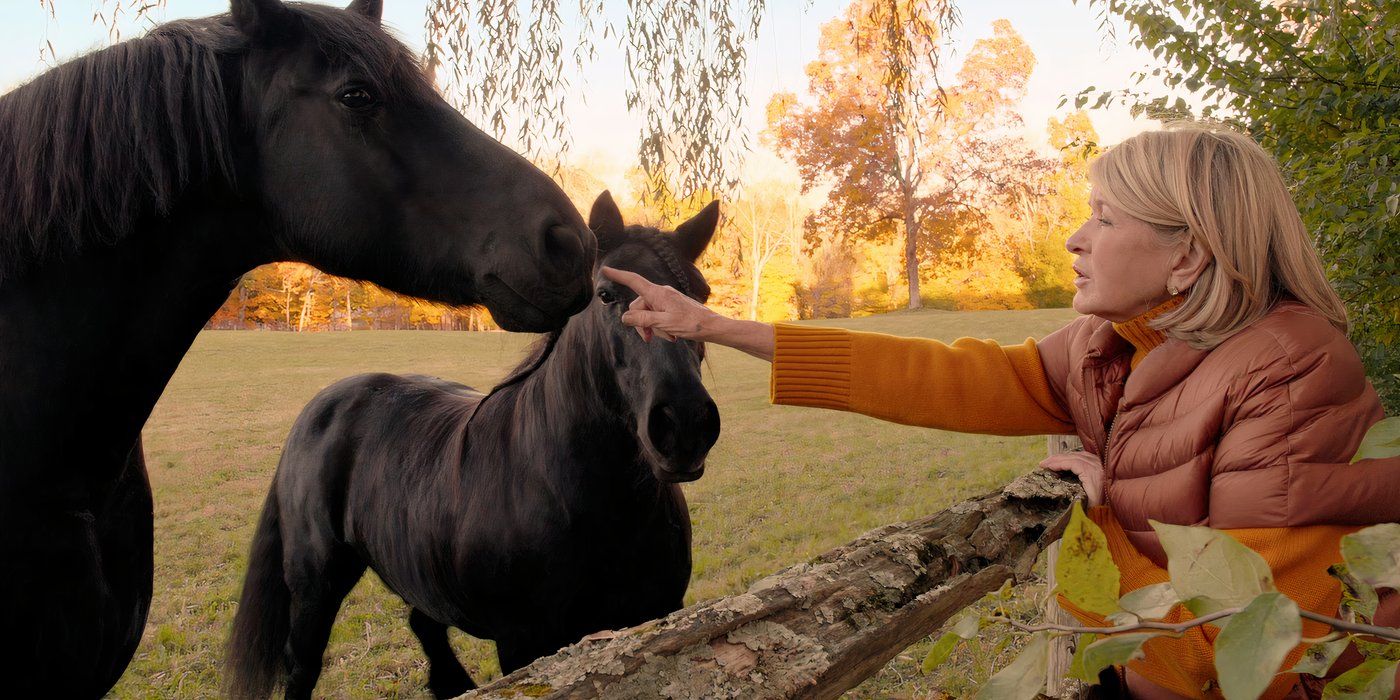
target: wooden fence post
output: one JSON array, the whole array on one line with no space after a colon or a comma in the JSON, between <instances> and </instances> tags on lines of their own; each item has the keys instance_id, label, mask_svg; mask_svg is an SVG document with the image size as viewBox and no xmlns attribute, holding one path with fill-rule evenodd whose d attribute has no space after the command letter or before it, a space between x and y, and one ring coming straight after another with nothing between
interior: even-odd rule
<instances>
[{"instance_id":1,"label":"wooden fence post","mask_svg":"<svg viewBox=\"0 0 1400 700\"><path fill-rule=\"evenodd\" d=\"M1073 655L1075 643L1073 635L1053 639L1047 662L1047 681L1045 695L1051 698L1065 699L1082 697L1086 689L1083 683L1067 678L1070 661ZM1060 607L1053 592L1057 585L1055 570L1060 544L1058 540L1048 546L1046 552L1046 575L1047 595L1043 616L1045 623L1076 624L1076 620ZM1054 435L1048 437L1048 454L1053 455L1082 449L1082 444L1076 436Z\"/></svg>"}]
</instances>

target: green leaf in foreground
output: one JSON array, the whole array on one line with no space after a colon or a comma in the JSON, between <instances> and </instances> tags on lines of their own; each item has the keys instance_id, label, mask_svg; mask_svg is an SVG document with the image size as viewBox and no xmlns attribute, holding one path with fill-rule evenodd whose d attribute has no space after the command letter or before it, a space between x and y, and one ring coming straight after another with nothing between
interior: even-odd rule
<instances>
[{"instance_id":1,"label":"green leaf in foreground","mask_svg":"<svg viewBox=\"0 0 1400 700\"><path fill-rule=\"evenodd\" d=\"M1081 609L1108 616L1118 610L1120 574L1109 553L1107 540L1101 529L1085 515L1080 505L1076 502L1062 538L1055 570L1059 592Z\"/></svg>"},{"instance_id":2,"label":"green leaf in foreground","mask_svg":"<svg viewBox=\"0 0 1400 700\"><path fill-rule=\"evenodd\" d=\"M956 634L950 632L942 635L935 643L928 653L921 666L922 673L927 675L932 673L945 662L962 639Z\"/></svg>"},{"instance_id":3,"label":"green leaf in foreground","mask_svg":"<svg viewBox=\"0 0 1400 700\"><path fill-rule=\"evenodd\" d=\"M1048 636L1043 633L1036 633L1017 657L1006 667L991 677L979 690L976 696L977 700L1033 700L1041 691L1045 685L1047 660L1050 647Z\"/></svg>"},{"instance_id":4,"label":"green leaf in foreground","mask_svg":"<svg viewBox=\"0 0 1400 700\"><path fill-rule=\"evenodd\" d=\"M1122 611L1109 616L1109 620L1115 624L1129 624L1144 620L1162 619L1180 601L1170 581L1143 587L1130 592L1117 601Z\"/></svg>"},{"instance_id":5,"label":"green leaf in foreground","mask_svg":"<svg viewBox=\"0 0 1400 700\"><path fill-rule=\"evenodd\" d=\"M1141 647L1147 640L1159 635L1151 633L1131 633L1117 635L1097 640L1080 647L1071 661L1070 672L1072 676L1087 683L1097 683L1100 672L1110 666L1126 664L1128 661L1142 657Z\"/></svg>"},{"instance_id":6,"label":"green leaf in foreground","mask_svg":"<svg viewBox=\"0 0 1400 700\"><path fill-rule=\"evenodd\" d=\"M1221 689L1224 695L1232 700L1254 700L1262 695L1278 671L1289 651L1298 644L1301 634L1301 622L1297 605L1282 593L1268 592L1258 596L1241 612L1231 617L1217 638L1215 644L1215 665Z\"/></svg>"},{"instance_id":7,"label":"green leaf in foreground","mask_svg":"<svg viewBox=\"0 0 1400 700\"><path fill-rule=\"evenodd\" d=\"M969 640L975 637L980 629L981 621L980 615L974 612L968 612L961 616L955 624L951 627L950 632L962 639Z\"/></svg>"},{"instance_id":8,"label":"green leaf in foreground","mask_svg":"<svg viewBox=\"0 0 1400 700\"><path fill-rule=\"evenodd\" d=\"M1323 695L1324 700L1388 700L1395 687L1395 674L1397 662L1380 659L1368 659L1356 667L1343 674L1326 686Z\"/></svg>"},{"instance_id":9,"label":"green leaf in foreground","mask_svg":"<svg viewBox=\"0 0 1400 700\"><path fill-rule=\"evenodd\" d=\"M1356 636L1351 640L1356 649L1366 658L1377 658L1390 661L1400 661L1400 642L1376 642L1370 641L1360 636Z\"/></svg>"},{"instance_id":10,"label":"green leaf in foreground","mask_svg":"<svg viewBox=\"0 0 1400 700\"><path fill-rule=\"evenodd\" d=\"M1083 656L1087 647L1095 641L1096 636L1093 632L1076 635L1075 650L1070 662L1068 670L1069 677L1078 679L1091 684L1097 683L1097 676L1090 678L1084 669Z\"/></svg>"},{"instance_id":11,"label":"green leaf in foreground","mask_svg":"<svg viewBox=\"0 0 1400 700\"><path fill-rule=\"evenodd\" d=\"M932 673L937 667L944 663L960 641L975 638L981 626L981 616L974 612L965 612L952 626L949 632L944 634L938 639L930 650L921 667L923 674Z\"/></svg>"},{"instance_id":12,"label":"green leaf in foreground","mask_svg":"<svg viewBox=\"0 0 1400 700\"><path fill-rule=\"evenodd\" d=\"M1318 677L1324 676L1338 657L1346 648L1350 642L1349 638L1344 637L1338 640L1312 645L1306 650L1299 662L1288 672L1312 675Z\"/></svg>"},{"instance_id":13,"label":"green leaf in foreground","mask_svg":"<svg viewBox=\"0 0 1400 700\"><path fill-rule=\"evenodd\" d=\"M1356 614L1364 621L1369 621L1373 619L1379 603L1378 595L1373 587L1352 574L1344 563L1333 564L1328 569L1328 573L1342 583L1342 595L1341 608Z\"/></svg>"},{"instance_id":14,"label":"green leaf in foreground","mask_svg":"<svg viewBox=\"0 0 1400 700\"><path fill-rule=\"evenodd\" d=\"M1365 459L1375 459L1391 457L1400 455L1400 416L1393 416L1382 420L1373 425L1363 438L1356 453L1351 460L1352 463Z\"/></svg>"},{"instance_id":15,"label":"green leaf in foreground","mask_svg":"<svg viewBox=\"0 0 1400 700\"><path fill-rule=\"evenodd\" d=\"M1350 573L1374 587L1384 587L1400 589L1400 523L1387 523L1369 527L1343 537L1341 541L1341 553Z\"/></svg>"},{"instance_id":16,"label":"green leaf in foreground","mask_svg":"<svg viewBox=\"0 0 1400 700\"><path fill-rule=\"evenodd\" d=\"M1223 532L1206 527L1172 525L1149 520L1158 535L1168 557L1168 569L1172 584L1181 599L1189 602L1188 607L1197 615L1227 607L1245 606L1260 594L1274 590L1271 570L1261 556Z\"/></svg>"}]
</instances>

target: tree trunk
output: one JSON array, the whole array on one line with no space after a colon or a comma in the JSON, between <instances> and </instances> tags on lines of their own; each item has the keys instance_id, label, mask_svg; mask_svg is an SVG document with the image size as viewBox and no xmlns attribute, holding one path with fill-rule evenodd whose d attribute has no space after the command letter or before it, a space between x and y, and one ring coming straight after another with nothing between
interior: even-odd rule
<instances>
[{"instance_id":1,"label":"tree trunk","mask_svg":"<svg viewBox=\"0 0 1400 700\"><path fill-rule=\"evenodd\" d=\"M915 310L922 308L920 289L918 249L918 239L919 229L912 199L912 193L906 193L905 197L904 218L905 240L905 264L909 296L908 309Z\"/></svg>"},{"instance_id":2,"label":"tree trunk","mask_svg":"<svg viewBox=\"0 0 1400 700\"><path fill-rule=\"evenodd\" d=\"M751 276L751 291L749 303L749 320L758 321L759 294L760 290L762 269L756 267Z\"/></svg>"},{"instance_id":3,"label":"tree trunk","mask_svg":"<svg viewBox=\"0 0 1400 700\"><path fill-rule=\"evenodd\" d=\"M247 286L247 278L240 279L238 288L239 296L239 308L237 329L242 330L246 328L246 316L248 295Z\"/></svg>"},{"instance_id":4,"label":"tree trunk","mask_svg":"<svg viewBox=\"0 0 1400 700\"><path fill-rule=\"evenodd\" d=\"M598 633L463 697L475 700L522 698L637 700L644 698L835 698L876 672L898 653L934 631L957 612L1008 581L1027 575L1043 548L1061 535L1067 508L1084 493L1078 485L1048 472L1036 471L1020 477L1001 490L957 504L941 512L916 521L878 528L807 563L799 564L755 583L746 593L705 602L619 633Z\"/></svg>"}]
</instances>

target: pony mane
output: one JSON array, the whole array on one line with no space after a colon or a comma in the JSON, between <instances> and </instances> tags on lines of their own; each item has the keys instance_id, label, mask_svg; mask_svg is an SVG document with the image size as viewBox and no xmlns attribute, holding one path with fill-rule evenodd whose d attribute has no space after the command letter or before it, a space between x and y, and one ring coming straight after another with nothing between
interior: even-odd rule
<instances>
[{"instance_id":1,"label":"pony mane","mask_svg":"<svg viewBox=\"0 0 1400 700\"><path fill-rule=\"evenodd\" d=\"M638 244L657 257L673 278L672 282L679 290L703 303L707 300L711 290L707 282L695 265L684 263L675 250L675 245L670 239L672 235L650 227L631 225L624 229L624 239L616 243L617 247L629 244ZM473 410L473 417L479 413L481 408L496 394L527 380L547 362L559 346L563 333L562 329L547 333L531 345L522 361L514 368L480 400Z\"/></svg>"},{"instance_id":2,"label":"pony mane","mask_svg":"<svg viewBox=\"0 0 1400 700\"><path fill-rule=\"evenodd\" d=\"M245 54L249 43L227 15L165 23L144 36L72 59L0 97L0 282L29 265L78 252L93 244L113 244L129 236L140 217L167 215L190 186L218 178L235 185L229 99L220 64L227 57ZM351 64L354 69L383 81L385 90L431 89L407 50L366 20L334 8L296 3L287 5L301 28L322 52Z\"/></svg>"}]
</instances>

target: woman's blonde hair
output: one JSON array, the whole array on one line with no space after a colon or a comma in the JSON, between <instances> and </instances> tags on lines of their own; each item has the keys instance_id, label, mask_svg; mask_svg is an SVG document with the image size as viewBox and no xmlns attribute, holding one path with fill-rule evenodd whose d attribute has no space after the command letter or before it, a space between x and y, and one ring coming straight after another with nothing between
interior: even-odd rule
<instances>
[{"instance_id":1,"label":"woman's blonde hair","mask_svg":"<svg viewBox=\"0 0 1400 700\"><path fill-rule=\"evenodd\" d=\"M1192 122L1173 124L1162 130L1140 133L1109 149L1089 165L1089 177L1097 192L1115 209L1152 225L1169 246L1197 240L1214 258L1177 308L1153 321L1153 326L1198 348L1211 348L1265 315L1281 298L1292 297L1319 312L1345 333L1348 325L1342 302L1325 277L1320 260L1275 162L1252 138L1219 126Z\"/></svg>"}]
</instances>

